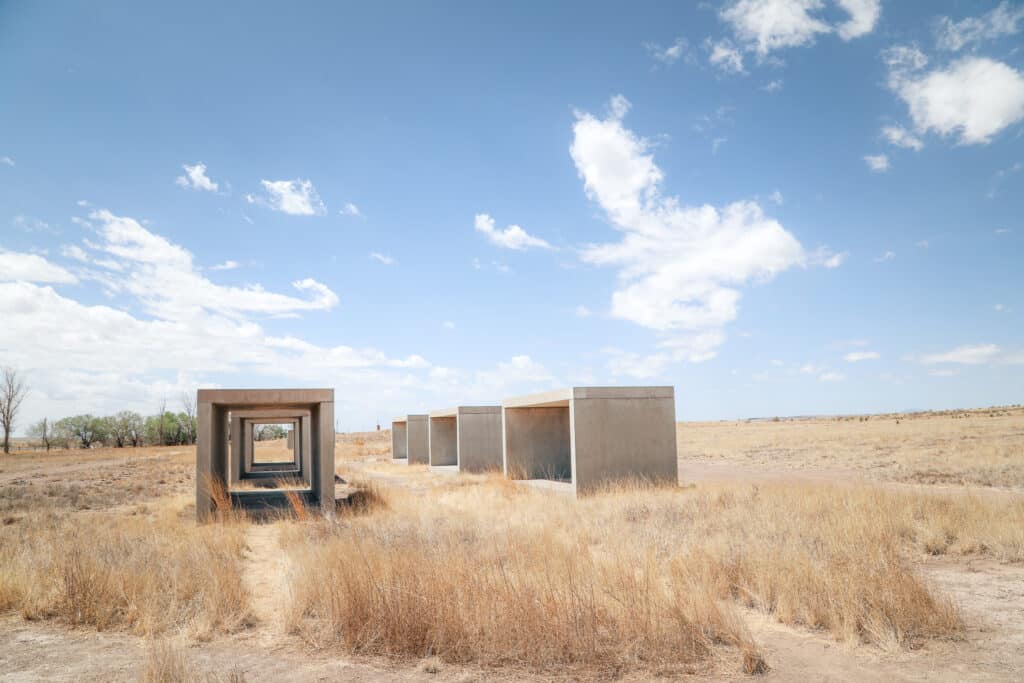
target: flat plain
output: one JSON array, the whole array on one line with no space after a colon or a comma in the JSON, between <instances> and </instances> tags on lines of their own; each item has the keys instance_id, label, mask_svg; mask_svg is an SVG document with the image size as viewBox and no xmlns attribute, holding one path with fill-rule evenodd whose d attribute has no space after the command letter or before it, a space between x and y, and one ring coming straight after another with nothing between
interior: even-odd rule
<instances>
[{"instance_id":1,"label":"flat plain","mask_svg":"<svg viewBox=\"0 0 1024 683\"><path fill-rule=\"evenodd\" d=\"M678 424L680 487L651 487L637 481L579 500L510 483L498 474L464 476L391 461L389 431L337 435L337 471L360 495L328 522L300 508L263 524L224 509L221 522L198 527L194 521L194 448L184 447L23 452L0 459L0 680L446 680L745 680L1019 680L1024 674L1024 408L1018 406L939 413Z\"/></svg>"}]
</instances>

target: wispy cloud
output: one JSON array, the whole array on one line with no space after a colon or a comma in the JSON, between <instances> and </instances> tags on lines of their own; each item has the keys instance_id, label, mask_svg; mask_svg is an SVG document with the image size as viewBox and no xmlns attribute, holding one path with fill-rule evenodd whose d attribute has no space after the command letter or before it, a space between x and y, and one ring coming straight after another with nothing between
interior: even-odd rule
<instances>
[{"instance_id":1,"label":"wispy cloud","mask_svg":"<svg viewBox=\"0 0 1024 683\"><path fill-rule=\"evenodd\" d=\"M921 355L918 360L924 364L956 364L975 365L989 363L998 359L1002 352L999 346L989 343L965 345L947 351Z\"/></svg>"},{"instance_id":2,"label":"wispy cloud","mask_svg":"<svg viewBox=\"0 0 1024 683\"><path fill-rule=\"evenodd\" d=\"M890 163L887 155L883 154L877 155L867 155L863 157L866 164L870 170L881 173L888 171L890 167Z\"/></svg>"},{"instance_id":3,"label":"wispy cloud","mask_svg":"<svg viewBox=\"0 0 1024 683\"><path fill-rule=\"evenodd\" d=\"M660 63L670 65L684 58L688 61L692 59L688 42L685 38L679 36L671 45L664 47L657 43L651 42L644 43L643 46L650 56Z\"/></svg>"},{"instance_id":4,"label":"wispy cloud","mask_svg":"<svg viewBox=\"0 0 1024 683\"><path fill-rule=\"evenodd\" d=\"M33 233L56 233L61 232L44 221L35 217L18 214L12 220L12 224L17 228L26 232Z\"/></svg>"},{"instance_id":5,"label":"wispy cloud","mask_svg":"<svg viewBox=\"0 0 1024 683\"><path fill-rule=\"evenodd\" d=\"M915 151L920 151L924 146L922 140L901 126L887 126L882 128L882 136L891 144L897 147L911 149Z\"/></svg>"},{"instance_id":6,"label":"wispy cloud","mask_svg":"<svg viewBox=\"0 0 1024 683\"><path fill-rule=\"evenodd\" d=\"M881 263L890 261L895 259L896 255L894 251L888 250L881 255L872 260L877 263Z\"/></svg>"},{"instance_id":7,"label":"wispy cloud","mask_svg":"<svg viewBox=\"0 0 1024 683\"><path fill-rule=\"evenodd\" d=\"M390 266L396 263L395 259L390 256L377 252L372 252L369 257L379 262L384 265Z\"/></svg>"},{"instance_id":8,"label":"wispy cloud","mask_svg":"<svg viewBox=\"0 0 1024 683\"><path fill-rule=\"evenodd\" d=\"M5 165L11 167L15 167L16 165L14 159L9 156L2 156L0 159L0 164Z\"/></svg>"},{"instance_id":9,"label":"wispy cloud","mask_svg":"<svg viewBox=\"0 0 1024 683\"><path fill-rule=\"evenodd\" d=\"M362 215L359 207L353 203L349 202L344 204L343 208L338 212L343 215L357 217Z\"/></svg>"},{"instance_id":10,"label":"wispy cloud","mask_svg":"<svg viewBox=\"0 0 1024 683\"><path fill-rule=\"evenodd\" d=\"M991 11L978 17L968 17L956 22L945 16L939 18L937 22L936 38L938 46L942 49L950 51L958 51L965 47L983 42L1018 33L1024 20L1024 7L1012 6L1004 1Z\"/></svg>"},{"instance_id":11,"label":"wispy cloud","mask_svg":"<svg viewBox=\"0 0 1024 683\"><path fill-rule=\"evenodd\" d=\"M854 363L869 360L876 360L880 358L880 354L878 352L870 351L858 351L845 354L843 357L846 362Z\"/></svg>"},{"instance_id":12,"label":"wispy cloud","mask_svg":"<svg viewBox=\"0 0 1024 683\"><path fill-rule=\"evenodd\" d=\"M215 271L230 270L236 269L240 267L240 265L237 261L231 260L227 260L223 262L210 267L210 269Z\"/></svg>"},{"instance_id":13,"label":"wispy cloud","mask_svg":"<svg viewBox=\"0 0 1024 683\"><path fill-rule=\"evenodd\" d=\"M494 219L487 214L476 214L474 222L475 230L485 235L494 244L503 248L518 250L524 250L530 248L554 249L549 243L542 239L529 234L518 225L511 225L502 230L496 228Z\"/></svg>"}]
</instances>

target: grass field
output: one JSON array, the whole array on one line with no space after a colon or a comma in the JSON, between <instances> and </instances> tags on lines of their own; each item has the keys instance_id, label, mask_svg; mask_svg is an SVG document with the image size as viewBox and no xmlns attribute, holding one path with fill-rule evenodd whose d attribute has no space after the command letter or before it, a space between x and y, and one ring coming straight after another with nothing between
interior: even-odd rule
<instances>
[{"instance_id":1,"label":"grass field","mask_svg":"<svg viewBox=\"0 0 1024 683\"><path fill-rule=\"evenodd\" d=\"M0 460L0 670L23 677L62 680L393 680L739 678L755 675L774 680L1020 679L1024 667L1024 408L913 416L679 424L681 487L624 486L579 500L516 485L497 475L451 475L391 462L389 431L337 436L338 473L365 490L367 505L344 510L332 521L301 513L259 525L232 514L224 524L195 525L193 448L106 449L15 455Z\"/></svg>"}]
</instances>

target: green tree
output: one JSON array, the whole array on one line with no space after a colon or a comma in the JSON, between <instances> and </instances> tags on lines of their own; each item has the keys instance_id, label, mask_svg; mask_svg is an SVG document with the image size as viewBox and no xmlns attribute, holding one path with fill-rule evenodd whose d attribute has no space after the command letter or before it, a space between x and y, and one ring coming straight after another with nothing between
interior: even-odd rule
<instances>
[{"instance_id":1,"label":"green tree","mask_svg":"<svg viewBox=\"0 0 1024 683\"><path fill-rule=\"evenodd\" d=\"M137 413L130 411L122 411L105 420L109 437L113 441L113 445L119 448L129 445L138 445L138 437L142 430L142 417Z\"/></svg>"},{"instance_id":2,"label":"green tree","mask_svg":"<svg viewBox=\"0 0 1024 683\"><path fill-rule=\"evenodd\" d=\"M54 432L71 440L77 440L83 448L89 448L96 443L101 443L108 437L106 419L97 417L90 414L83 414L64 418L55 423Z\"/></svg>"}]
</instances>

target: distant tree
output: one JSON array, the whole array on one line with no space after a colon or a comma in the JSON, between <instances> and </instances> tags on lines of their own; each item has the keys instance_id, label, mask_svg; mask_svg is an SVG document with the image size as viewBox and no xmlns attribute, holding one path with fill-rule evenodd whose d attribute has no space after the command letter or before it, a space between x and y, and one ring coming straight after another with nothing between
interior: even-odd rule
<instances>
[{"instance_id":1,"label":"distant tree","mask_svg":"<svg viewBox=\"0 0 1024 683\"><path fill-rule=\"evenodd\" d=\"M194 393L187 392L183 392L181 400L183 407L183 412L179 414L181 428L184 438L184 443L193 444L196 442L197 430L196 406Z\"/></svg>"},{"instance_id":2,"label":"distant tree","mask_svg":"<svg viewBox=\"0 0 1024 683\"><path fill-rule=\"evenodd\" d=\"M11 367L3 367L0 373L0 425L4 429L3 446L3 452L7 455L10 451L10 438L19 409L28 389L17 370Z\"/></svg>"},{"instance_id":3,"label":"distant tree","mask_svg":"<svg viewBox=\"0 0 1024 683\"><path fill-rule=\"evenodd\" d=\"M29 427L28 432L29 436L36 439L44 446L46 451L50 451L53 440L52 427L44 416L40 421Z\"/></svg>"},{"instance_id":4,"label":"distant tree","mask_svg":"<svg viewBox=\"0 0 1024 683\"><path fill-rule=\"evenodd\" d=\"M275 424L258 425L254 432L253 439L256 441L262 441L282 439L287 437L287 432L283 426Z\"/></svg>"},{"instance_id":5,"label":"distant tree","mask_svg":"<svg viewBox=\"0 0 1024 683\"><path fill-rule=\"evenodd\" d=\"M142 417L137 413L130 411L123 411L105 419L107 435L113 441L113 445L120 448L130 444L137 445L138 435L141 431Z\"/></svg>"},{"instance_id":6,"label":"distant tree","mask_svg":"<svg viewBox=\"0 0 1024 683\"><path fill-rule=\"evenodd\" d=\"M95 443L101 443L109 436L106 432L107 420L88 414L62 418L54 426L55 432L69 439L77 440L83 448L89 448Z\"/></svg>"},{"instance_id":7,"label":"distant tree","mask_svg":"<svg viewBox=\"0 0 1024 683\"><path fill-rule=\"evenodd\" d=\"M157 415L158 419L156 423L157 429L157 445L165 445L165 429L164 417L166 413L166 398L162 398Z\"/></svg>"}]
</instances>

